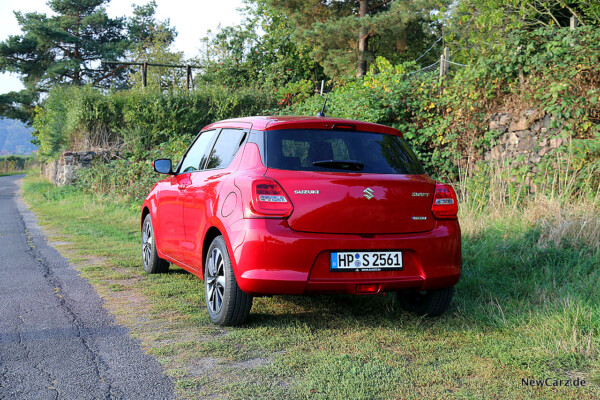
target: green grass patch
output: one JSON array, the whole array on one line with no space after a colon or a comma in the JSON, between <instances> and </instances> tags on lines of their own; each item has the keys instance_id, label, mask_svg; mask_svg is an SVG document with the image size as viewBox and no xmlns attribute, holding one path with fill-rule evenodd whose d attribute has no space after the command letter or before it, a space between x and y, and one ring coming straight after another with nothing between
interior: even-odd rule
<instances>
[{"instance_id":1,"label":"green grass patch","mask_svg":"<svg viewBox=\"0 0 600 400\"><path fill-rule=\"evenodd\" d=\"M220 328L211 324L205 306L203 282L174 265L166 275L143 274L140 257L139 218L136 208L107 197L98 197L67 188L59 189L36 177L28 177L23 188L26 201L31 205L43 225L70 243L59 248L72 259L76 259L82 273L105 298L107 307L140 338L150 354L158 358L175 381L181 398L282 399L449 398L484 399L512 398L527 399L600 399L600 340L599 251L587 234L575 240L555 241L560 220L553 222L537 216L534 206L469 216L469 207L462 207L464 272L448 314L435 319L421 318L401 312L394 296L275 296L271 298L256 298L247 324L237 328ZM586 379L585 387L523 387L521 379L547 379ZM587 228L598 223L596 203L589 215L572 208L573 215L585 215Z\"/></svg>"}]
</instances>

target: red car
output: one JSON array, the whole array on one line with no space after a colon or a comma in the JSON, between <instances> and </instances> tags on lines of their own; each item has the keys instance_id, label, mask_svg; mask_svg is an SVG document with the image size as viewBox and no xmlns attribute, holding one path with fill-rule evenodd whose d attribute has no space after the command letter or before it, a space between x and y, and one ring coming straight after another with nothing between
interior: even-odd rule
<instances>
[{"instance_id":1,"label":"red car","mask_svg":"<svg viewBox=\"0 0 600 400\"><path fill-rule=\"evenodd\" d=\"M208 311L212 322L221 325L235 325L243 323L250 312L253 296L320 293L374 294L384 292L396 292L402 308L419 314L438 315L447 310L461 273L461 240L456 194L451 186L438 183L427 175L399 131L383 125L326 117L249 117L218 122L203 128L175 169L169 159L154 160L154 171L169 175L155 185L144 202L141 220L143 266L148 273L166 272L172 262L204 280Z\"/></svg>"}]
</instances>

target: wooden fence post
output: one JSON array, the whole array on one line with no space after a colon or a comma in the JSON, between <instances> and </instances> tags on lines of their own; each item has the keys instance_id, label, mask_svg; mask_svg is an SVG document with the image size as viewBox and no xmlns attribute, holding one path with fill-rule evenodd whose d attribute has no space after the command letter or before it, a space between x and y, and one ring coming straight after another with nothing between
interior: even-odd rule
<instances>
[{"instance_id":1,"label":"wooden fence post","mask_svg":"<svg viewBox=\"0 0 600 400\"><path fill-rule=\"evenodd\" d=\"M574 16L573 15L570 19L570 29L573 30L578 26L578 21L576 17Z\"/></svg>"},{"instance_id":2,"label":"wooden fence post","mask_svg":"<svg viewBox=\"0 0 600 400\"><path fill-rule=\"evenodd\" d=\"M147 62L144 62L142 66L142 85L143 89L145 89L147 85Z\"/></svg>"},{"instance_id":3,"label":"wooden fence post","mask_svg":"<svg viewBox=\"0 0 600 400\"><path fill-rule=\"evenodd\" d=\"M440 57L440 77L443 77L445 74L445 70L444 66L445 60L444 61L444 57L443 53Z\"/></svg>"},{"instance_id":4,"label":"wooden fence post","mask_svg":"<svg viewBox=\"0 0 600 400\"><path fill-rule=\"evenodd\" d=\"M443 77L448 73L449 69L449 63L447 62L449 59L450 54L449 49L448 47L444 47L443 52L440 58L440 76Z\"/></svg>"},{"instance_id":5,"label":"wooden fence post","mask_svg":"<svg viewBox=\"0 0 600 400\"><path fill-rule=\"evenodd\" d=\"M191 71L191 67L190 65L186 65L186 79L187 89L188 93L190 90L190 86L192 75Z\"/></svg>"}]
</instances>

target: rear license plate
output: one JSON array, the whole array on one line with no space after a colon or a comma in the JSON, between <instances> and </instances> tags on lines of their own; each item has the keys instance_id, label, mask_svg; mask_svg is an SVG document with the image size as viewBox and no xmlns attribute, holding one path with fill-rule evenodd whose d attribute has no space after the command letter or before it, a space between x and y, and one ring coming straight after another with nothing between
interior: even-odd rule
<instances>
[{"instance_id":1,"label":"rear license plate","mask_svg":"<svg viewBox=\"0 0 600 400\"><path fill-rule=\"evenodd\" d=\"M381 252L332 252L330 259L330 271L370 271L391 270L403 270L402 257L402 252L398 251L385 251Z\"/></svg>"}]
</instances>

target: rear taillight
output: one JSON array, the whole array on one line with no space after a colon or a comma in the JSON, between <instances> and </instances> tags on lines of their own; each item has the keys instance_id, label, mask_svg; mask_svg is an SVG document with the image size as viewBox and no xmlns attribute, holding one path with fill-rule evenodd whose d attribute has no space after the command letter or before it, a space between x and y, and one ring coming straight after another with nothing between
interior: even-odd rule
<instances>
[{"instance_id":1,"label":"rear taillight","mask_svg":"<svg viewBox=\"0 0 600 400\"><path fill-rule=\"evenodd\" d=\"M252 202L248 211L256 215L245 215L248 217L267 216L274 217L286 217L290 215L293 209L292 203L283 189L275 180L263 177L252 182L251 190L252 192Z\"/></svg>"},{"instance_id":2,"label":"rear taillight","mask_svg":"<svg viewBox=\"0 0 600 400\"><path fill-rule=\"evenodd\" d=\"M453 188L451 185L437 183L435 189L432 207L432 212L436 219L456 219L458 211L457 197Z\"/></svg>"}]
</instances>

